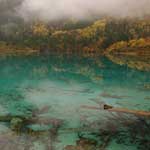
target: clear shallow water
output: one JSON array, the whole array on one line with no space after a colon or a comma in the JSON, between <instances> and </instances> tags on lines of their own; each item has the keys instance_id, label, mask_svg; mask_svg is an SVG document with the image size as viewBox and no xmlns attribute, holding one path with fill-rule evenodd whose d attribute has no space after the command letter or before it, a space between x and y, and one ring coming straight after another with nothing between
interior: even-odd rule
<instances>
[{"instance_id":1,"label":"clear shallow water","mask_svg":"<svg viewBox=\"0 0 150 150\"><path fill-rule=\"evenodd\" d=\"M51 127L51 124L55 124L58 120L62 122L54 137L45 132L37 136L22 132L18 135L10 129L9 123L1 122L0 125L0 149L13 149L13 146L17 149L45 150L50 149L59 150L63 150L67 145L71 145L75 146L77 141L84 138L96 141L98 145L91 150L105 148L108 150L123 150L121 149L131 150L142 149L139 143L144 140L149 140L150 135L147 132L145 139L142 139L136 135L137 141L132 142L131 133L134 131L130 130L135 126L144 132L146 131L145 126L141 128L141 124L138 122L138 118L132 115L111 113L103 110L104 109L93 109L93 107L100 108L104 103L115 107L148 111L150 110L150 96L149 89L145 88L146 86L150 84L150 72L143 72L128 68L127 66L121 66L114 64L105 58L85 58L75 57L51 56L45 57L30 56L26 57L0 57L0 115L13 115L26 116L30 117L35 109L40 111L36 111L36 116L40 118L47 118L52 120L49 126L41 122L36 124L30 123L27 128L36 128L36 132L42 128L47 129ZM128 121L130 121L131 125L124 125ZM106 140L109 136L107 135L111 135L110 140ZM102 143L108 143L104 147ZM104 131L108 133L102 135Z\"/></svg>"}]
</instances>

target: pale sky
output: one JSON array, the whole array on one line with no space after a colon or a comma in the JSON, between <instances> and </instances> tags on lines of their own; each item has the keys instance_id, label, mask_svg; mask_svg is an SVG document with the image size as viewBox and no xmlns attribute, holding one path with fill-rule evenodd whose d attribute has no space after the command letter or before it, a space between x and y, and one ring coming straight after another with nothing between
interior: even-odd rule
<instances>
[{"instance_id":1,"label":"pale sky","mask_svg":"<svg viewBox=\"0 0 150 150\"><path fill-rule=\"evenodd\" d=\"M85 18L92 14L105 14L111 16L122 17L131 16L133 17L145 15L150 15L150 0L22 0L23 2L19 8L17 7L16 11L18 15L26 19L33 18L35 17L47 20L59 19L65 17ZM0 2L3 1L9 1L11 2L16 1L20 1L18 0L0 0Z\"/></svg>"},{"instance_id":2,"label":"pale sky","mask_svg":"<svg viewBox=\"0 0 150 150\"><path fill-rule=\"evenodd\" d=\"M41 18L50 20L52 19L66 17L72 17L81 18L88 17L89 14L104 14L121 17L132 16L139 16L147 14L150 14L150 0L25 0L21 8L22 16L26 18L33 15L41 17Z\"/></svg>"}]
</instances>

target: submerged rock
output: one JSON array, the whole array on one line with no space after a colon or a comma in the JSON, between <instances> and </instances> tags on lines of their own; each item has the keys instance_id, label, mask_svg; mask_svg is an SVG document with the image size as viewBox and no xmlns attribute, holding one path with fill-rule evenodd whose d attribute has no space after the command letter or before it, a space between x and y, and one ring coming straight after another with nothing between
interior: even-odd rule
<instances>
[{"instance_id":1,"label":"submerged rock","mask_svg":"<svg viewBox=\"0 0 150 150\"><path fill-rule=\"evenodd\" d=\"M77 141L76 142L76 146L70 145L67 146L63 149L66 150L96 150L97 143L98 142L92 139L82 138Z\"/></svg>"},{"instance_id":2,"label":"submerged rock","mask_svg":"<svg viewBox=\"0 0 150 150\"><path fill-rule=\"evenodd\" d=\"M20 118L12 118L10 122L10 128L13 130L17 131L21 130L21 129L23 125L23 120Z\"/></svg>"}]
</instances>

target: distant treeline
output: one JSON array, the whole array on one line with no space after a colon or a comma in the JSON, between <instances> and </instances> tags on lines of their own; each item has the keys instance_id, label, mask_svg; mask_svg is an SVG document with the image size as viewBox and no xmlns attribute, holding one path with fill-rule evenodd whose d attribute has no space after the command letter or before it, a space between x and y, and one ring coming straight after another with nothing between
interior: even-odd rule
<instances>
[{"instance_id":1,"label":"distant treeline","mask_svg":"<svg viewBox=\"0 0 150 150\"><path fill-rule=\"evenodd\" d=\"M25 23L22 21L15 23L8 22L7 24L0 24L0 49L10 49L16 47L24 49L28 48L42 52L65 52L69 53L76 52L92 52L90 53L102 52L113 44L118 42L123 41L137 40L142 38L145 39L150 37L150 18L140 19L116 19L108 18L104 19L97 20L93 22L89 21L81 21L71 20L62 22L50 23L45 23L38 21L30 23Z\"/></svg>"}]
</instances>

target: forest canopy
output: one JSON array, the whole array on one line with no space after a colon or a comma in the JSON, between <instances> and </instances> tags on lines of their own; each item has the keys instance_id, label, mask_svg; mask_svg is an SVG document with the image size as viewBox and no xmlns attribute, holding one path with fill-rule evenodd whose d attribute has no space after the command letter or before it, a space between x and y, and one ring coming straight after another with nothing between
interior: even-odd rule
<instances>
[{"instance_id":1,"label":"forest canopy","mask_svg":"<svg viewBox=\"0 0 150 150\"><path fill-rule=\"evenodd\" d=\"M106 49L115 43L123 41L127 42L130 40L137 40L142 38L144 39L149 37L150 33L150 20L146 18L147 19L124 19L104 18L91 22L86 22L83 26L83 21L81 26L83 27L79 26L80 21L74 21L74 20L67 22L67 21L62 24L57 26L57 23L51 24L38 21L26 24L27 23L20 23L16 24L10 23L6 25L0 25L0 35L1 43L5 44L11 49L11 45L15 45L17 47L28 48L42 52L46 51L51 52L57 51L60 52L85 52L102 53ZM2 44L0 46L2 48Z\"/></svg>"}]
</instances>

